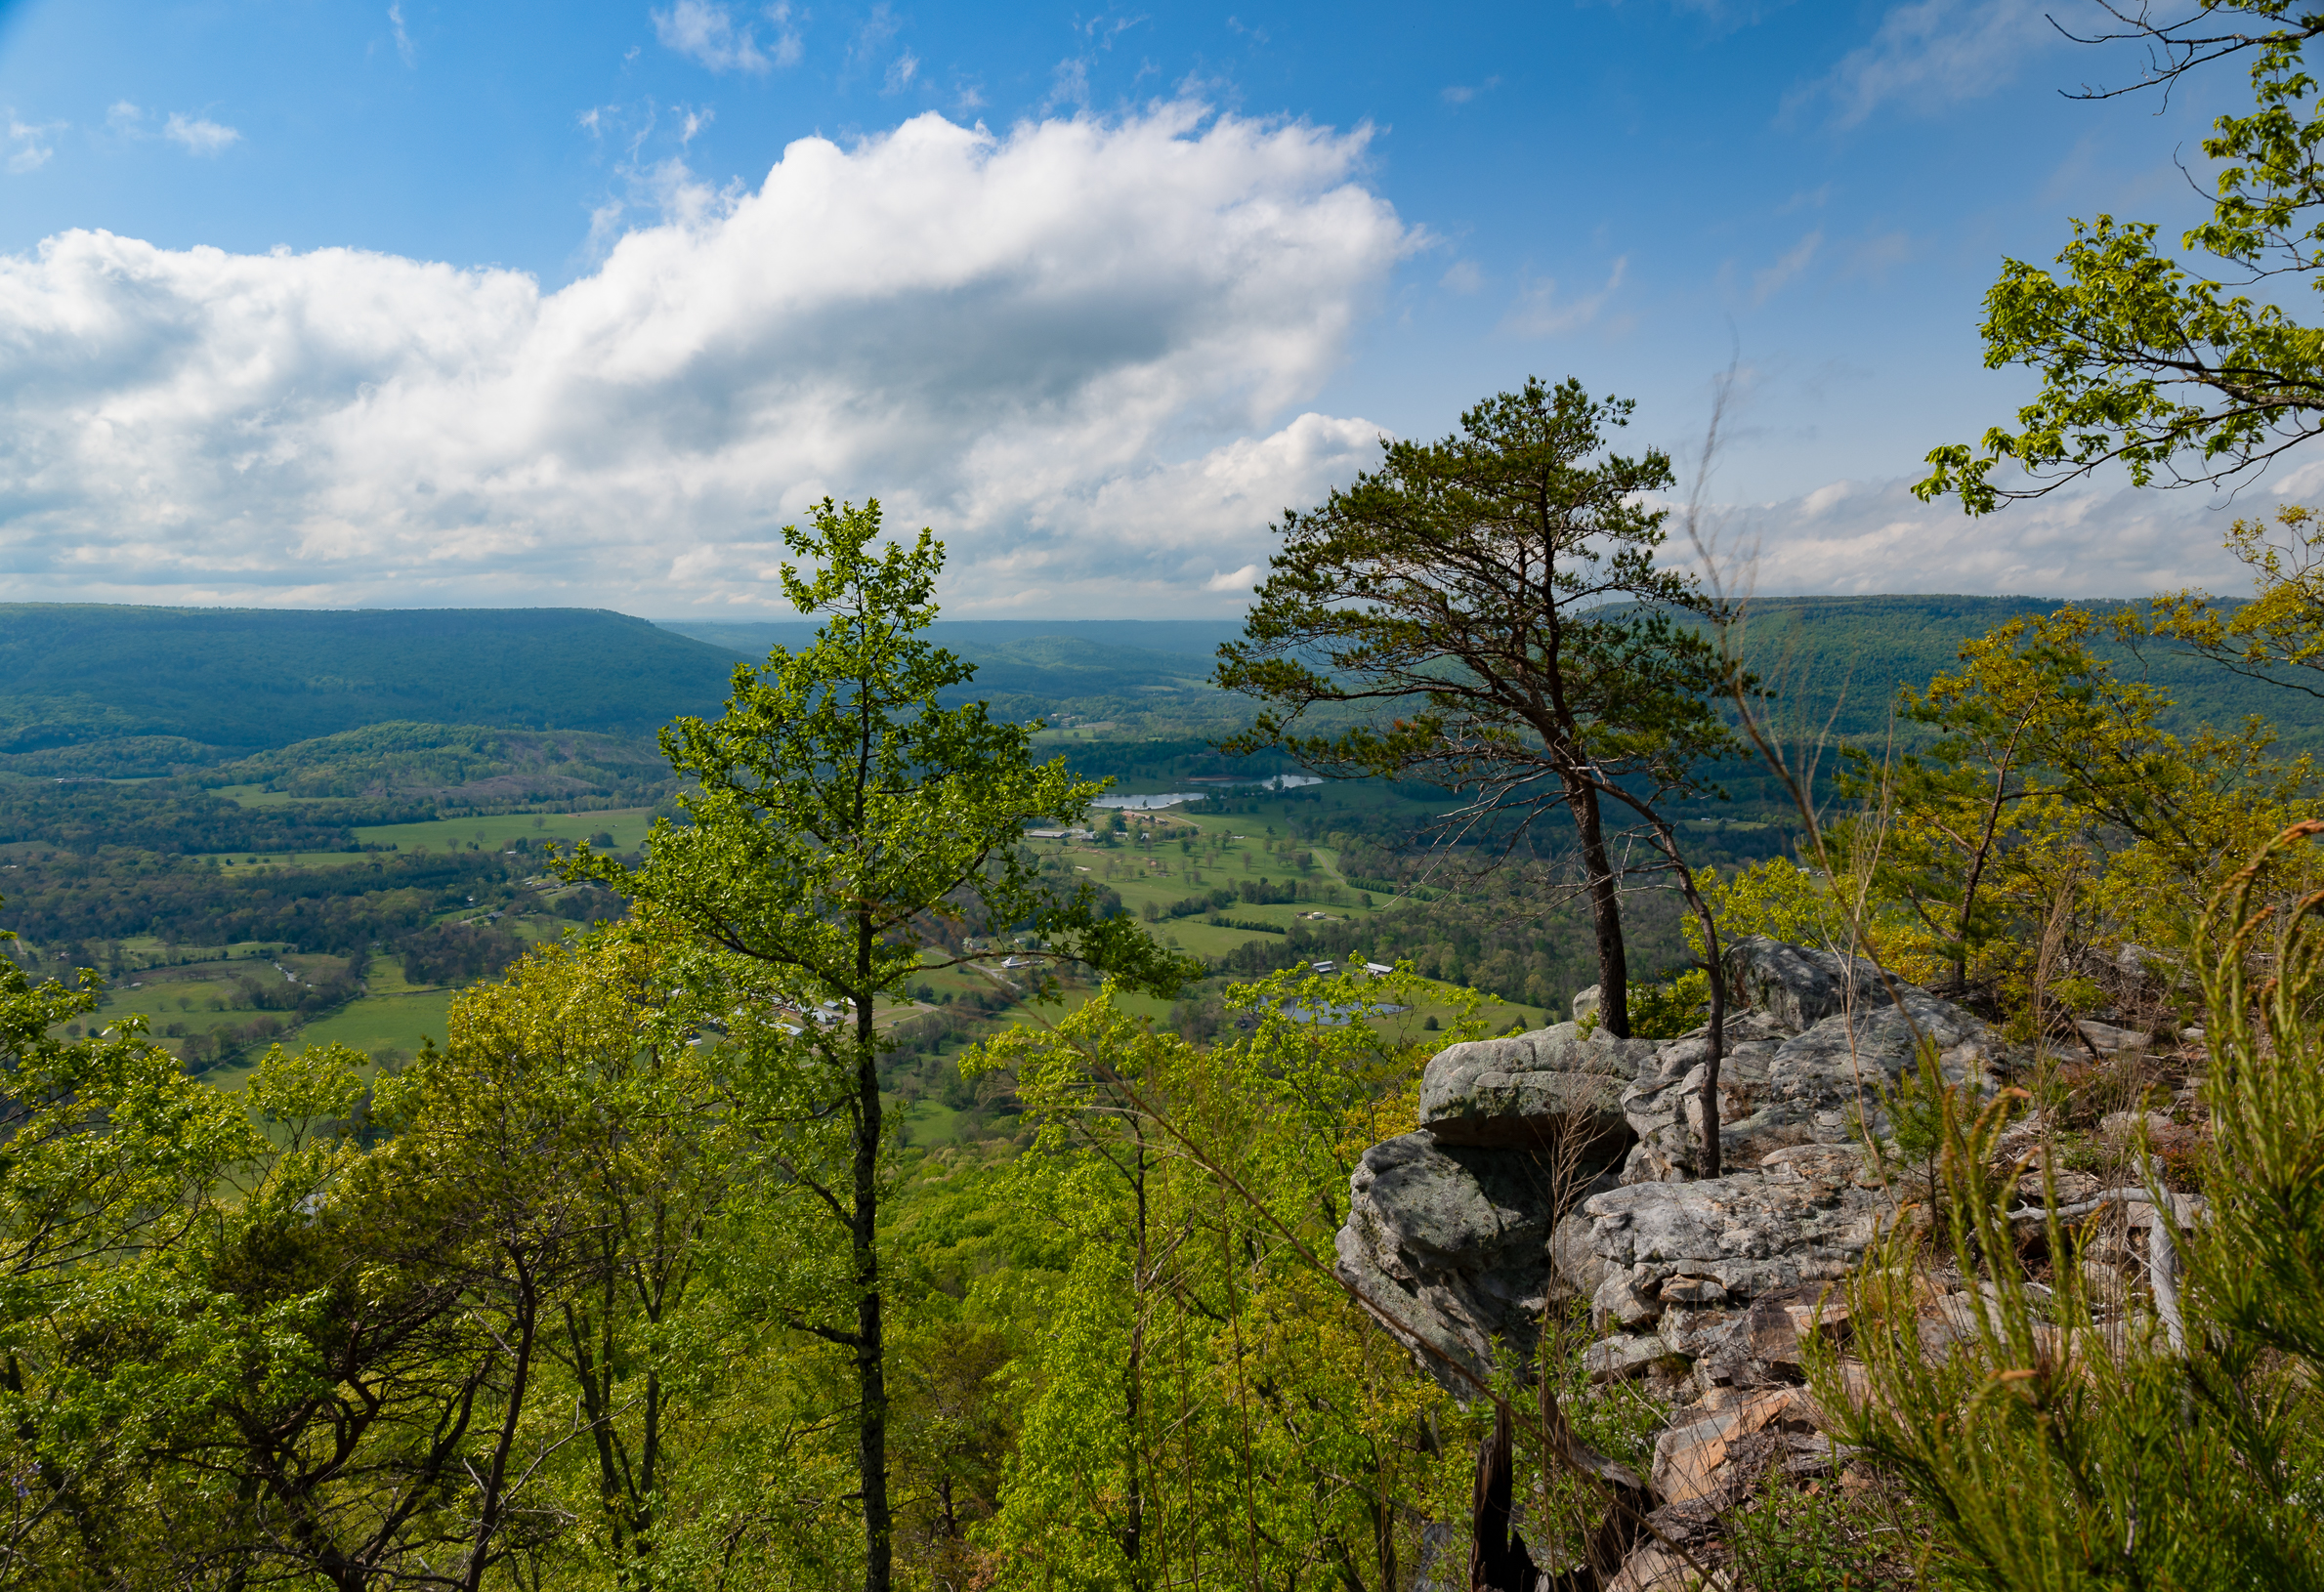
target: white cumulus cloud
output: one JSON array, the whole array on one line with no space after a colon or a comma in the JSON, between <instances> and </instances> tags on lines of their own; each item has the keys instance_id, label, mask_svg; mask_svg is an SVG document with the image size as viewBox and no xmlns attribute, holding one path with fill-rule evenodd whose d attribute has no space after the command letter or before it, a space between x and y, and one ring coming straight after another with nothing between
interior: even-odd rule
<instances>
[{"instance_id":1,"label":"white cumulus cloud","mask_svg":"<svg viewBox=\"0 0 2324 1592\"><path fill-rule=\"evenodd\" d=\"M200 117L174 112L167 117L162 137L181 145L191 153L198 155L215 155L240 140L242 136L237 129Z\"/></svg>"},{"instance_id":2,"label":"white cumulus cloud","mask_svg":"<svg viewBox=\"0 0 2324 1592\"><path fill-rule=\"evenodd\" d=\"M670 10L651 12L658 43L713 71L739 70L763 74L777 65L791 65L799 59L802 45L787 5L778 5L767 14L778 34L772 53L759 48L753 23L738 21L734 9L711 0L677 0Z\"/></svg>"},{"instance_id":3,"label":"white cumulus cloud","mask_svg":"<svg viewBox=\"0 0 2324 1592\"><path fill-rule=\"evenodd\" d=\"M1731 583L1769 595L1848 595L1934 593L2059 598L2135 597L2193 585L2239 596L2249 589L2249 575L2221 547L2225 525L2237 515L2264 514L2273 505L2255 492L2249 502L2221 504L2207 493L2094 484L2065 488L2048 497L2009 504L1991 516L1968 519L1954 499L1923 504L1910 492L1911 477L1831 482L1788 500L1723 510L1720 553Z\"/></svg>"},{"instance_id":4,"label":"white cumulus cloud","mask_svg":"<svg viewBox=\"0 0 2324 1592\"><path fill-rule=\"evenodd\" d=\"M1169 105L1120 120L1051 119L997 135L927 113L847 149L819 138L792 144L760 187L618 237L593 273L550 293L528 276L340 249L262 255L164 248L100 231L68 231L0 263L0 563L21 594L135 601L410 604L591 603L649 612L779 607L780 527L824 495L882 497L898 529L932 523L951 547L947 597L956 614L1036 604L1049 612L1223 612L1208 577L1265 557L1271 521L1376 460L1377 426L1298 409L1333 370L1414 237L1360 177L1366 136Z\"/></svg>"}]
</instances>

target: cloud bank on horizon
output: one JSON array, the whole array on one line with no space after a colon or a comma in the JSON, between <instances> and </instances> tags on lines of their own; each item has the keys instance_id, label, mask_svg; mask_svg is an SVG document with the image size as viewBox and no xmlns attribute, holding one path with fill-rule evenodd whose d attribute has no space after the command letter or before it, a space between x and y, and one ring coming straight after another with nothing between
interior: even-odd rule
<instances>
[{"instance_id":1,"label":"cloud bank on horizon","mask_svg":"<svg viewBox=\"0 0 2324 1592\"><path fill-rule=\"evenodd\" d=\"M793 143L757 190L721 194L680 185L669 220L621 235L593 273L545 295L530 276L340 249L260 255L167 249L99 231L69 231L0 267L0 555L21 596L148 602L334 604L590 603L670 613L779 605L780 526L823 496L880 496L899 529L932 523L949 543L953 611L1161 612L1247 562L1269 520L1376 456L1377 425L1304 411L1416 237L1358 177L1369 134L1242 119L1175 103L1114 121L1048 119L997 135L927 112L847 149L818 138Z\"/></svg>"},{"instance_id":2,"label":"cloud bank on horizon","mask_svg":"<svg viewBox=\"0 0 2324 1592\"><path fill-rule=\"evenodd\" d=\"M1214 614L1238 609L1271 550L1270 523L1376 460L1380 425L1309 407L1381 307L1395 264L1431 243L1366 181L1368 131L1247 119L1179 101L1120 117L1027 120L1001 136L928 111L846 148L819 137L792 143L756 190L710 191L669 165L664 221L621 234L592 272L549 294L530 275L341 249L255 254L168 249L101 231L65 231L0 268L0 560L19 599L303 606L598 605L661 615L779 608L780 527L824 495L882 498L898 530L933 524L951 548L946 602L952 614ZM2198 503L2163 494L2080 492L1971 524L1951 506L1915 503L1900 481L1832 483L1736 515L1763 592L1937 591L2100 595L2234 578ZM665 21L703 50L762 50L681 2Z\"/></svg>"}]
</instances>

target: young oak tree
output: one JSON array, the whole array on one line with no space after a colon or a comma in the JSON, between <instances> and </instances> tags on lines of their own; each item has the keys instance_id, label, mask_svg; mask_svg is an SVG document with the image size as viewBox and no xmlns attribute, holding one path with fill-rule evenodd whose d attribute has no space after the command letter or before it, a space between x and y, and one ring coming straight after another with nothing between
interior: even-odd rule
<instances>
[{"instance_id":1,"label":"young oak tree","mask_svg":"<svg viewBox=\"0 0 2324 1592\"><path fill-rule=\"evenodd\" d=\"M2176 257L2151 223L2077 219L2052 270L2010 258L1985 299L1985 364L2025 366L2039 374L2042 387L2009 427L1991 427L1977 444L1941 445L1926 456L1932 472L1914 488L1924 499L1958 493L1967 513L1988 513L2009 499L2042 495L2110 463L2123 466L2136 485L2213 483L2242 479L2324 429L2324 335L2276 299L2290 282L2324 290L2324 108L2303 56L2324 17L2282 0L2195 0L2172 19L2154 10L2100 0L2117 26L2082 43L2134 45L2142 69L2130 83L2078 96L2099 100L2153 90L2167 97L2209 65L2235 57L2247 67L2251 108L2217 116L2201 149L2217 169L2210 218L2184 231ZM2023 469L2024 484L1994 481L1996 467Z\"/></svg>"},{"instance_id":2,"label":"young oak tree","mask_svg":"<svg viewBox=\"0 0 2324 1592\"><path fill-rule=\"evenodd\" d=\"M1462 415L1460 433L1437 442L1391 441L1384 463L1308 513L1289 512L1243 641L1222 648L1216 682L1267 704L1234 749L1279 746L1328 775L1424 778L1474 795L1462 817L1513 817L1516 838L1554 810L1570 814L1596 937L1604 1026L1621 1038L1630 1033L1620 889L1636 868L1612 864L1607 806L1660 857L1645 872L1668 873L1685 894L1705 934L1711 1001L1704 1172L1718 1175L1716 1089L1725 993L1719 943L1661 806L1669 798L1709 793L1698 769L1737 744L1713 703L1729 672L1706 632L1675 617L1714 608L1694 580L1656 564L1666 513L1646 500L1674 482L1669 455L1653 448L1634 458L1605 450L1607 430L1627 425L1630 401L1591 398L1574 379L1553 389L1533 378L1519 391L1491 398ZM1301 719L1317 707L1375 704L1393 711L1390 721L1328 733L1303 731Z\"/></svg>"},{"instance_id":3,"label":"young oak tree","mask_svg":"<svg viewBox=\"0 0 2324 1592\"><path fill-rule=\"evenodd\" d=\"M722 719L680 719L660 733L664 754L698 788L679 798L687 822L657 821L638 869L584 850L565 865L570 876L597 878L638 901L647 916L723 953L739 1001L737 1027L771 1039L782 1030L762 1019L774 1003L797 1014L795 1034L778 1043L782 1117L810 1138L842 1123L846 1149L833 1177L820 1152L778 1159L845 1244L846 1297L832 1310L792 1314L791 1324L845 1349L853 1365L866 1592L892 1586L886 1329L878 1239L885 1118L878 1075L877 1007L929 968L1002 956L1003 949L930 953L934 920L1027 938L1048 965L1077 959L1157 993L1172 993L1191 970L1162 950L1131 918L1102 915L1094 886L1061 896L1020 843L1028 819L1079 817L1104 785L1073 778L1062 761L1034 762L1031 726L993 722L981 702L947 709L939 695L972 680L973 668L916 636L934 617L943 548L925 528L910 545L883 544L878 501L858 507L824 500L807 530L784 526L785 545L819 569L782 568L785 592L802 612L828 615L812 646L795 653L777 648L760 670L739 664Z\"/></svg>"}]
</instances>

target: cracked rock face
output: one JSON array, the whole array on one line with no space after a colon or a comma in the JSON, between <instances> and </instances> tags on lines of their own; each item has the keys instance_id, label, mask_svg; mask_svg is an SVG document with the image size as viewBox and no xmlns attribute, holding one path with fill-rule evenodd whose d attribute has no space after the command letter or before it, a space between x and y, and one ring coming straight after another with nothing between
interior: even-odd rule
<instances>
[{"instance_id":1,"label":"cracked rock face","mask_svg":"<svg viewBox=\"0 0 2324 1592\"><path fill-rule=\"evenodd\" d=\"M1709 1365L1759 1363L1777 1321L1758 1308L1796 1310L1854 1266L1892 1208L1865 1171L1863 1134L1887 1135L1880 1093L1915 1063L1917 1043L1932 1045L1946 1078L1990 1089L2003 1057L1997 1037L1969 1012L1900 984L1901 1010L1868 964L1755 938L1734 947L1730 970L1741 1008L1727 1022L1719 1106L1725 1177L1695 1179L1707 1033L1657 1044L1582 1035L1570 1022L1524 1035L1450 1047L1430 1062L1422 1082L1420 1130L1371 1148L1352 1178L1349 1221L1337 1236L1338 1269L1381 1318L1458 1396L1474 1389L1436 1355L1482 1374L1500 1352L1532 1353L1543 1310L1563 1300L1587 1299L1599 1327L1622 1329L1593 1371L1620 1376L1675 1356ZM1618 1180L1607 1170L1628 1144Z\"/></svg>"},{"instance_id":2,"label":"cracked rock face","mask_svg":"<svg viewBox=\"0 0 2324 1592\"><path fill-rule=\"evenodd\" d=\"M1593 1314L1631 1330L1661 1322L1661 1337L1670 1350L1700 1358L1711 1333L1728 1325L1730 1312L1764 1294L1843 1278L1874 1238L1887 1200L1876 1192L1806 1176L1788 1167L1693 1182L1627 1186L1589 1196L1566 1224L1586 1224L1585 1246L1597 1264L1599 1280L1591 1295Z\"/></svg>"},{"instance_id":3,"label":"cracked rock face","mask_svg":"<svg viewBox=\"0 0 2324 1592\"><path fill-rule=\"evenodd\" d=\"M1423 1076L1419 1105L1419 1123L1442 1144L1534 1149L1595 1157L1619 1153L1632 1136L1622 1103L1624 1093L1655 1052L1651 1041L1619 1039L1599 1029L1584 1039L1571 1022L1523 1034L1452 1046L1430 1061Z\"/></svg>"},{"instance_id":4,"label":"cracked rock face","mask_svg":"<svg viewBox=\"0 0 2324 1592\"><path fill-rule=\"evenodd\" d=\"M1880 985L1854 1010L1823 1016L1804 1031L1789 1030L1777 1013L1758 1009L1729 1024L1720 1079L1721 1155L1725 1167L1754 1167L1773 1152L1796 1145L1860 1145L1867 1131L1884 1138L1890 1130L1880 1099L1916 1063L1917 1043L1934 1045L1944 1076L1990 1093L2002 1048L1990 1029L1974 1016L1915 986L1898 985L1900 1008ZM1624 1093L1624 1111L1639 1140L1622 1173L1625 1183L1669 1182L1697 1173L1707 1040L1692 1034L1662 1047L1639 1083ZM1837 970L1809 967L1812 990L1838 987ZM1785 1004L1812 1010L1813 1002L1804 996Z\"/></svg>"},{"instance_id":5,"label":"cracked rock face","mask_svg":"<svg viewBox=\"0 0 2324 1592\"><path fill-rule=\"evenodd\" d=\"M1836 953L1789 944L1763 936L1749 936L1726 948L1730 1005L1759 1009L1790 1032L1800 1032L1854 1004L1859 1010L1887 999L1876 965L1866 958L1843 958Z\"/></svg>"},{"instance_id":6,"label":"cracked rock face","mask_svg":"<svg viewBox=\"0 0 2324 1592\"><path fill-rule=\"evenodd\" d=\"M1365 1152L1351 1181L1350 1215L1335 1240L1339 1275L1359 1289L1368 1307L1406 1341L1433 1349L1481 1377L1491 1369L1497 1341L1521 1355L1531 1352L1553 1280L1546 1244L1557 1211L1580 1191L1558 1189L1556 1171L1542 1158L1523 1150L1444 1144L1425 1130L1382 1142ZM1473 1387L1423 1352L1420 1358L1449 1389L1465 1397Z\"/></svg>"}]
</instances>

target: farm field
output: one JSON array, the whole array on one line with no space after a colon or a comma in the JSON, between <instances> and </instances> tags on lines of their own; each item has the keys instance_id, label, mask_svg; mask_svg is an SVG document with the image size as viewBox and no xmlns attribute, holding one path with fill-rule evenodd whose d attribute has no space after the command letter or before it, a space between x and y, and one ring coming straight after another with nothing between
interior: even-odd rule
<instances>
[{"instance_id":1,"label":"farm field","mask_svg":"<svg viewBox=\"0 0 2324 1592\"><path fill-rule=\"evenodd\" d=\"M359 827L352 832L364 844L392 845L403 851L426 845L430 850L503 848L520 839L535 841L560 840L569 844L599 832L612 833L614 851L634 851L644 840L653 823L651 807L570 813L524 813Z\"/></svg>"},{"instance_id":2,"label":"farm field","mask_svg":"<svg viewBox=\"0 0 2324 1592\"><path fill-rule=\"evenodd\" d=\"M277 953L265 958L252 956L141 970L113 982L98 1009L106 1017L134 1014L146 1017L156 1033L167 1022L194 1020L221 1009L210 1003L226 1001L237 992L237 979L256 979L269 984L289 982L283 970L304 979L337 971L341 964L337 958Z\"/></svg>"},{"instance_id":3,"label":"farm field","mask_svg":"<svg viewBox=\"0 0 2324 1592\"><path fill-rule=\"evenodd\" d=\"M369 1055L388 1048L408 1053L417 1051L424 1037L442 1043L445 1036L449 1002L455 992L447 987L387 994L374 993L359 998L337 1012L307 1025L287 1039L293 1049L334 1042Z\"/></svg>"},{"instance_id":4,"label":"farm field","mask_svg":"<svg viewBox=\"0 0 2324 1592\"><path fill-rule=\"evenodd\" d=\"M190 1045L221 1028L247 1030L252 1024L278 1023L276 1031L252 1038L238 1057L203 1070L203 1077L224 1088L239 1087L269 1045L278 1043L294 1051L312 1044L340 1043L370 1056L388 1049L413 1053L426 1036L443 1041L451 987L411 985L404 978L399 959L386 955L372 956L364 976L365 993L304 1022L294 1011L269 1012L244 1005L246 980L264 985L323 982L344 972L340 958L287 953L279 946L234 946L235 955L128 971L111 983L96 1011L77 1026L99 1026L132 1015L144 1019L150 1038L184 1061ZM142 947L133 941L123 946L133 954Z\"/></svg>"},{"instance_id":5,"label":"farm field","mask_svg":"<svg viewBox=\"0 0 2324 1592\"><path fill-rule=\"evenodd\" d=\"M600 832L613 835L614 851L632 852L642 843L652 824L651 807L572 813L524 813L359 827L351 831L359 843L403 851L501 850L521 839L534 842L555 841L568 845ZM361 864L376 859L377 852L323 851L270 853L244 852L206 854L229 875L269 868L331 868ZM294 800L283 796L255 801L236 796L246 805L282 805Z\"/></svg>"},{"instance_id":6,"label":"farm field","mask_svg":"<svg viewBox=\"0 0 2324 1592\"><path fill-rule=\"evenodd\" d=\"M1151 813L1125 813L1117 844L1054 839L1030 841L1036 850L1117 892L1129 911L1146 919L1163 943L1213 960L1251 941L1275 938L1240 925L1264 924L1288 930L1297 921L1367 920L1391 905L1389 898L1349 885L1332 847L1293 838L1287 817L1266 813L1194 814L1175 806ZM1179 901L1258 879L1302 882L1321 900L1266 904L1239 901L1219 911L1226 924L1207 923L1208 912L1173 918L1162 915ZM1510 1004L1493 1009L1496 1030L1515 1021L1530 1028L1562 1019L1565 1013ZM1399 800L1387 791L1357 789L1348 792L1349 805L1373 806ZM1449 1001L1416 1009L1412 1021L1449 1020L1455 1007ZM1094 822L1109 822L1110 814L1101 810ZM1302 852L1309 858L1305 870L1297 864Z\"/></svg>"}]
</instances>

